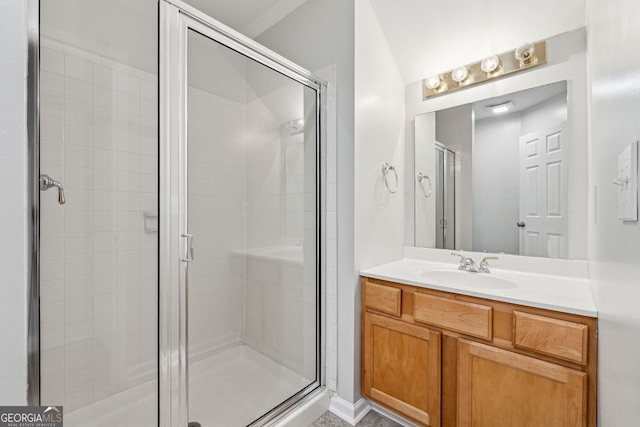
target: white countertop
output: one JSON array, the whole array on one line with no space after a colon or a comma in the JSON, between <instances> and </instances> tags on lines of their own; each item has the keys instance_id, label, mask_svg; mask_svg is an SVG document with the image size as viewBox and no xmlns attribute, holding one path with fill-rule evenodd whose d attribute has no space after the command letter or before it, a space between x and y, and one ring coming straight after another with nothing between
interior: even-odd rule
<instances>
[{"instance_id":1,"label":"white countertop","mask_svg":"<svg viewBox=\"0 0 640 427\"><path fill-rule=\"evenodd\" d=\"M597 312L587 279L555 275L540 274L495 268L491 268L491 273L476 273L457 270L457 262L452 263L436 262L411 259L404 259L360 271L362 276L421 287L534 307L593 317L597 317ZM496 279L496 287L491 287L491 279ZM502 284L512 286L514 288L500 288ZM474 282L480 283L480 287L474 286Z\"/></svg>"}]
</instances>

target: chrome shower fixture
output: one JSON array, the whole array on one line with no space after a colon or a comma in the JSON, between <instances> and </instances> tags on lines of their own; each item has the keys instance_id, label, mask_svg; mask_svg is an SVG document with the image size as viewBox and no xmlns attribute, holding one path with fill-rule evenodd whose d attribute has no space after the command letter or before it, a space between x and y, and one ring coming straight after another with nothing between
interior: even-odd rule
<instances>
[{"instance_id":1,"label":"chrome shower fixture","mask_svg":"<svg viewBox=\"0 0 640 427\"><path fill-rule=\"evenodd\" d=\"M40 190L45 191L49 189L54 187L58 189L58 203L63 206L66 202L63 185L58 181L45 174L40 174Z\"/></svg>"},{"instance_id":2,"label":"chrome shower fixture","mask_svg":"<svg viewBox=\"0 0 640 427\"><path fill-rule=\"evenodd\" d=\"M292 120L283 124L282 127L283 130L287 130L293 134L303 132L304 130L304 125L305 123L303 118L299 118L301 119Z\"/></svg>"}]
</instances>

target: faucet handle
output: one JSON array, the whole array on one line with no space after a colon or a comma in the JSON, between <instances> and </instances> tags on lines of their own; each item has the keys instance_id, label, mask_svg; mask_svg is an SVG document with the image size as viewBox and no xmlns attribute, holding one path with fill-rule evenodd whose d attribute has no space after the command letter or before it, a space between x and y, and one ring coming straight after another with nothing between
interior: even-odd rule
<instances>
[{"instance_id":1,"label":"faucet handle","mask_svg":"<svg viewBox=\"0 0 640 427\"><path fill-rule=\"evenodd\" d=\"M487 256L489 257L484 257L481 261L479 265L479 268L480 272L489 273L490 273L489 265L488 260L496 260L500 258L497 256Z\"/></svg>"},{"instance_id":2,"label":"faucet handle","mask_svg":"<svg viewBox=\"0 0 640 427\"><path fill-rule=\"evenodd\" d=\"M451 255L454 256L458 256L460 257L460 261L461 263L465 261L466 260L466 256L465 258L464 254L457 252L451 252Z\"/></svg>"},{"instance_id":3,"label":"faucet handle","mask_svg":"<svg viewBox=\"0 0 640 427\"><path fill-rule=\"evenodd\" d=\"M451 255L454 256L458 256L460 257L458 270L459 269L462 270L465 270L469 259L464 254L456 252L452 252Z\"/></svg>"}]
</instances>

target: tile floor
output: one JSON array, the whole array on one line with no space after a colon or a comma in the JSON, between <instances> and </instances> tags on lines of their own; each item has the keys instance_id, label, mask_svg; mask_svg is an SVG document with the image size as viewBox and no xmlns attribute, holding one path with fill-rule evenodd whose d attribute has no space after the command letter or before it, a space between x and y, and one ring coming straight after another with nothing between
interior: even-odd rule
<instances>
[{"instance_id":1,"label":"tile floor","mask_svg":"<svg viewBox=\"0 0 640 427\"><path fill-rule=\"evenodd\" d=\"M364 418L363 420L358 423L356 427L402 427L397 423L374 411L370 411ZM347 423L332 413L326 412L312 424L309 427L352 427Z\"/></svg>"}]
</instances>

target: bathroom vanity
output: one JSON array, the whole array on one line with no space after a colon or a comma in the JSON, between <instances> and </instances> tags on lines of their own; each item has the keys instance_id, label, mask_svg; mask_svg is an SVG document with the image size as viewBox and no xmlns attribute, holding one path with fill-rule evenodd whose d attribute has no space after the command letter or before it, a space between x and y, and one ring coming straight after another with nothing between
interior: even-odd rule
<instances>
[{"instance_id":1,"label":"bathroom vanity","mask_svg":"<svg viewBox=\"0 0 640 427\"><path fill-rule=\"evenodd\" d=\"M403 260L362 271L362 391L364 396L421 426L555 426L572 427L596 425L597 316L586 280L531 274L510 273L486 274L459 271L454 264L434 263L411 260Z\"/></svg>"}]
</instances>

